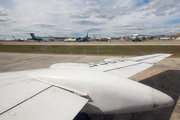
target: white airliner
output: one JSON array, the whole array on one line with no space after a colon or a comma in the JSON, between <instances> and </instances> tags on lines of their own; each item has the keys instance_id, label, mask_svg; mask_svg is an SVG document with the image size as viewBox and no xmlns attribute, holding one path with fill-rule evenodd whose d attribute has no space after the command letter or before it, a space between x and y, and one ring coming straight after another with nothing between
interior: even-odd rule
<instances>
[{"instance_id":1,"label":"white airliner","mask_svg":"<svg viewBox=\"0 0 180 120\"><path fill-rule=\"evenodd\" d=\"M5 41L15 41L13 39L5 38Z\"/></svg>"},{"instance_id":2,"label":"white airliner","mask_svg":"<svg viewBox=\"0 0 180 120\"><path fill-rule=\"evenodd\" d=\"M172 54L154 54L137 57L133 57L125 59L119 58L113 58L107 59L101 62L87 64L75 63L60 63L51 65L50 68L22 71L10 72L4 73L0 73L0 120L71 120L77 115L79 111L88 112L86 113L105 114L128 113L154 110L160 108L165 108L173 105L174 101L171 97L153 88L132 80L128 79L130 77L150 67L155 63L171 55Z\"/></svg>"},{"instance_id":3,"label":"white airliner","mask_svg":"<svg viewBox=\"0 0 180 120\"><path fill-rule=\"evenodd\" d=\"M27 39L16 38L13 36L12 36L14 40L19 41L26 41Z\"/></svg>"},{"instance_id":4,"label":"white airliner","mask_svg":"<svg viewBox=\"0 0 180 120\"><path fill-rule=\"evenodd\" d=\"M76 38L67 38L69 39L65 39L64 42L76 42Z\"/></svg>"},{"instance_id":5,"label":"white airliner","mask_svg":"<svg viewBox=\"0 0 180 120\"><path fill-rule=\"evenodd\" d=\"M138 30L143 30L145 29L138 28L134 29L130 29L132 30L136 30L136 34L131 35L127 35L132 37L132 41L137 41L135 42L139 41L142 41L140 37L141 36L152 36L150 35L138 34Z\"/></svg>"}]
</instances>

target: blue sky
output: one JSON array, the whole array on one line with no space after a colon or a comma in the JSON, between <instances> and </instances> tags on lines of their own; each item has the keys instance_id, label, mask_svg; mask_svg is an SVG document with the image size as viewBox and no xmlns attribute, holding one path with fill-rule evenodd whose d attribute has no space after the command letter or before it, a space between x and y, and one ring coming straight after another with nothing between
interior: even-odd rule
<instances>
[{"instance_id":1,"label":"blue sky","mask_svg":"<svg viewBox=\"0 0 180 120\"><path fill-rule=\"evenodd\" d=\"M46 36L50 35L55 36L84 36L88 32L91 37L94 34L99 34L103 37L117 37L122 36L125 34L131 34L135 33L135 30L130 30L137 28L144 28L144 30L138 32L142 34L155 35L161 34L180 33L180 0L120 0L68 0L8 0L0 0L0 39L9 38L12 36L19 38L30 38L29 32L33 32L40 36Z\"/></svg>"},{"instance_id":2,"label":"blue sky","mask_svg":"<svg viewBox=\"0 0 180 120\"><path fill-rule=\"evenodd\" d=\"M176 24L180 23L180 17L179 19L175 19L168 21L167 20L167 24ZM179 31L179 33L180 33L180 32Z\"/></svg>"}]
</instances>

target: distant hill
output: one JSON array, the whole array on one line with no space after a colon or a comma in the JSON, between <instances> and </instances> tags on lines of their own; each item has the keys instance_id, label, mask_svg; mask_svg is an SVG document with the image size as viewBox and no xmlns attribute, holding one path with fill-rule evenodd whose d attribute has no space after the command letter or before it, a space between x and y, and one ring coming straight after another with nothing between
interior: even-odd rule
<instances>
[{"instance_id":1,"label":"distant hill","mask_svg":"<svg viewBox=\"0 0 180 120\"><path fill-rule=\"evenodd\" d=\"M164 35L164 36L168 37L172 36L170 37L180 37L180 33L175 34L177 35Z\"/></svg>"},{"instance_id":2,"label":"distant hill","mask_svg":"<svg viewBox=\"0 0 180 120\"><path fill-rule=\"evenodd\" d=\"M180 36L180 33L178 33L174 36Z\"/></svg>"}]
</instances>

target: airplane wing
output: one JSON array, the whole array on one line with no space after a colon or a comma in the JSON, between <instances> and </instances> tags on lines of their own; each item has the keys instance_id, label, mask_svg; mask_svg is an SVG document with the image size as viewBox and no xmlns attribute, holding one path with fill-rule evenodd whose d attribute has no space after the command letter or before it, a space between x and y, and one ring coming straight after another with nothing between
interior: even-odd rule
<instances>
[{"instance_id":1,"label":"airplane wing","mask_svg":"<svg viewBox=\"0 0 180 120\"><path fill-rule=\"evenodd\" d=\"M171 54L153 54L151 55L146 55L137 57L133 57L125 59L119 58L113 58L105 59L103 62L91 63L89 65L91 69L95 69L99 71L105 72L120 76L126 78L128 78L150 67L157 62L167 57L171 56Z\"/></svg>"},{"instance_id":2,"label":"airplane wing","mask_svg":"<svg viewBox=\"0 0 180 120\"><path fill-rule=\"evenodd\" d=\"M0 73L0 120L38 120L60 120L58 119L67 120L71 120L74 118L87 102L88 100L58 87L49 84L43 83L27 76L26 73L28 71L22 71L20 72L19 72Z\"/></svg>"}]
</instances>

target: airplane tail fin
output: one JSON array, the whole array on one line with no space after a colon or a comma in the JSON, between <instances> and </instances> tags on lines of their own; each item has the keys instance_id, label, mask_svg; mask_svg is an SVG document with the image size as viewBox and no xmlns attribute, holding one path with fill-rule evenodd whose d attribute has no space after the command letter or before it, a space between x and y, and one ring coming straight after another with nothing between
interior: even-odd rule
<instances>
[{"instance_id":1,"label":"airplane tail fin","mask_svg":"<svg viewBox=\"0 0 180 120\"><path fill-rule=\"evenodd\" d=\"M35 33L28 33L31 35L32 39L35 39L37 37L33 34Z\"/></svg>"},{"instance_id":2,"label":"airplane tail fin","mask_svg":"<svg viewBox=\"0 0 180 120\"><path fill-rule=\"evenodd\" d=\"M87 38L88 36L88 32L86 36Z\"/></svg>"},{"instance_id":3,"label":"airplane tail fin","mask_svg":"<svg viewBox=\"0 0 180 120\"><path fill-rule=\"evenodd\" d=\"M14 38L16 37L12 36L14 40L16 39Z\"/></svg>"}]
</instances>

